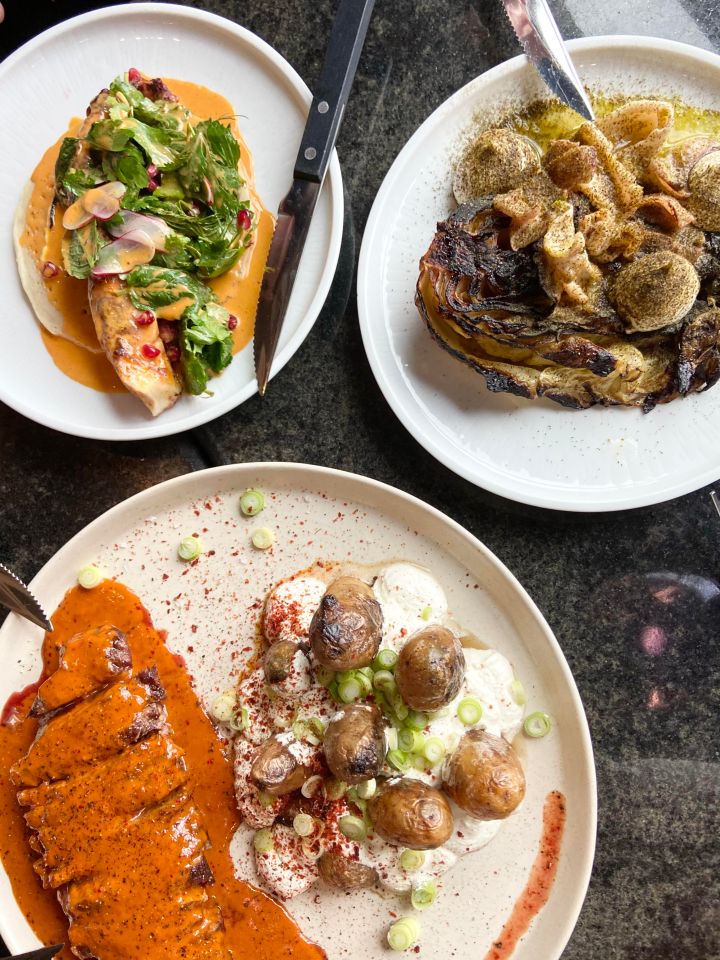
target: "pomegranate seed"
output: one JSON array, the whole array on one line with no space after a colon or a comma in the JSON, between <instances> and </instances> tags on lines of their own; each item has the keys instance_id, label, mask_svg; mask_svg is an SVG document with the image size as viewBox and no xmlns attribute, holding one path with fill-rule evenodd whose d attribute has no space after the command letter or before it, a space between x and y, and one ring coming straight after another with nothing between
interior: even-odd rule
<instances>
[{"instance_id":1,"label":"pomegranate seed","mask_svg":"<svg viewBox=\"0 0 720 960\"><path fill-rule=\"evenodd\" d=\"M41 270L42 274L45 279L51 279L57 276L60 272L60 268L56 264L51 261L45 261L42 266Z\"/></svg>"},{"instance_id":2,"label":"pomegranate seed","mask_svg":"<svg viewBox=\"0 0 720 960\"><path fill-rule=\"evenodd\" d=\"M238 323L238 318L234 315L230 315L227 322L227 326L229 330L236 330Z\"/></svg>"},{"instance_id":3,"label":"pomegranate seed","mask_svg":"<svg viewBox=\"0 0 720 960\"><path fill-rule=\"evenodd\" d=\"M165 345L173 343L177 340L177 324L173 322L169 322L161 319L158 321L159 333L160 337Z\"/></svg>"},{"instance_id":4,"label":"pomegranate seed","mask_svg":"<svg viewBox=\"0 0 720 960\"><path fill-rule=\"evenodd\" d=\"M135 317L135 321L136 325L142 327L147 326L153 323L155 319L155 316L153 312L149 310L145 310L139 314Z\"/></svg>"},{"instance_id":5,"label":"pomegranate seed","mask_svg":"<svg viewBox=\"0 0 720 960\"><path fill-rule=\"evenodd\" d=\"M151 179L156 179L158 174L158 169L155 164L151 164L146 167L148 175Z\"/></svg>"},{"instance_id":6,"label":"pomegranate seed","mask_svg":"<svg viewBox=\"0 0 720 960\"><path fill-rule=\"evenodd\" d=\"M141 352L142 352L143 356L149 359L153 359L157 357L160 353L160 349L152 344L143 344Z\"/></svg>"},{"instance_id":7,"label":"pomegranate seed","mask_svg":"<svg viewBox=\"0 0 720 960\"><path fill-rule=\"evenodd\" d=\"M128 74L128 79L131 84L136 85L143 80L142 75L138 69L133 67L129 69Z\"/></svg>"},{"instance_id":8,"label":"pomegranate seed","mask_svg":"<svg viewBox=\"0 0 720 960\"><path fill-rule=\"evenodd\" d=\"M250 213L245 209L241 209L237 215L237 225L239 229L249 230L251 225L251 220Z\"/></svg>"},{"instance_id":9,"label":"pomegranate seed","mask_svg":"<svg viewBox=\"0 0 720 960\"><path fill-rule=\"evenodd\" d=\"M157 181L151 178L148 183L147 189L151 194L156 190L159 185Z\"/></svg>"},{"instance_id":10,"label":"pomegranate seed","mask_svg":"<svg viewBox=\"0 0 720 960\"><path fill-rule=\"evenodd\" d=\"M172 363L176 363L180 358L180 352L179 347L175 346L167 346L166 349L166 353L168 360Z\"/></svg>"}]
</instances>

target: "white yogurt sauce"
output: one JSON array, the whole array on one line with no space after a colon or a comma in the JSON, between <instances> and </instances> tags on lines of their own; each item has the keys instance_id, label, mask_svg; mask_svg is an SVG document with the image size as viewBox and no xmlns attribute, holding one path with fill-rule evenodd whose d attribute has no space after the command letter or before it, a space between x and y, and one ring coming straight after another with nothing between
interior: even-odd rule
<instances>
[{"instance_id":1,"label":"white yogurt sauce","mask_svg":"<svg viewBox=\"0 0 720 960\"><path fill-rule=\"evenodd\" d=\"M326 589L326 584L318 578L310 576L301 576L281 583L273 589L266 600L263 618L263 630L268 643L272 644L280 640L307 640L311 620Z\"/></svg>"},{"instance_id":2,"label":"white yogurt sauce","mask_svg":"<svg viewBox=\"0 0 720 960\"><path fill-rule=\"evenodd\" d=\"M373 592L383 610L383 646L399 652L408 637L429 624L444 621L448 611L447 599L441 586L429 571L412 563L398 562L389 565L382 569L373 586Z\"/></svg>"}]
</instances>

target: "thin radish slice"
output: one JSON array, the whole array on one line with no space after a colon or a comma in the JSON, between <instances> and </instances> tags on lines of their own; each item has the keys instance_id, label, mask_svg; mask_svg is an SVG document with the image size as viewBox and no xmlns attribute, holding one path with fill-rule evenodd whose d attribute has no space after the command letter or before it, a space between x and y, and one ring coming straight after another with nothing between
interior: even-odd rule
<instances>
[{"instance_id":1,"label":"thin radish slice","mask_svg":"<svg viewBox=\"0 0 720 960\"><path fill-rule=\"evenodd\" d=\"M124 184L109 183L89 190L84 194L80 201L88 212L97 219L103 221L108 220L117 214L120 208L120 199L125 192ZM122 187L122 193L117 197L117 187Z\"/></svg>"},{"instance_id":2,"label":"thin radish slice","mask_svg":"<svg viewBox=\"0 0 720 960\"><path fill-rule=\"evenodd\" d=\"M103 247L96 264L92 270L93 277L98 279L108 276L127 273L135 267L149 263L153 258L155 250L143 235L143 240L122 237Z\"/></svg>"},{"instance_id":3,"label":"thin radish slice","mask_svg":"<svg viewBox=\"0 0 720 960\"><path fill-rule=\"evenodd\" d=\"M93 214L87 211L80 198L64 211L62 223L65 230L76 230L88 224L93 218Z\"/></svg>"},{"instance_id":4,"label":"thin radish slice","mask_svg":"<svg viewBox=\"0 0 720 960\"><path fill-rule=\"evenodd\" d=\"M118 216L123 222L108 225L107 230L113 237L134 236L136 232L140 231L145 234L157 250L164 252L166 248L165 243L168 237L172 235L173 231L161 218L120 209Z\"/></svg>"}]
</instances>

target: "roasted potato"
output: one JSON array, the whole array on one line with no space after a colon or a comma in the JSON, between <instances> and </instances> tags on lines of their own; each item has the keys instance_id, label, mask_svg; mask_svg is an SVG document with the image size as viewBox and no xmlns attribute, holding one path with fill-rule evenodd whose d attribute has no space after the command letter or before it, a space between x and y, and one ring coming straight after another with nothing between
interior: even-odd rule
<instances>
[{"instance_id":1,"label":"roasted potato","mask_svg":"<svg viewBox=\"0 0 720 960\"><path fill-rule=\"evenodd\" d=\"M313 652L318 662L327 668L338 671L354 669L369 665L377 653L381 642L383 620L381 607L367 584L357 578L345 576L332 581L323 597L310 625L310 640Z\"/></svg>"},{"instance_id":2,"label":"roasted potato","mask_svg":"<svg viewBox=\"0 0 720 960\"><path fill-rule=\"evenodd\" d=\"M514 811L523 799L525 792L525 779L521 764L513 748L508 742L481 729L473 729L464 735L455 751L446 762L443 774L443 789L457 805L477 819L486 820L504 819Z\"/></svg>"},{"instance_id":3,"label":"roasted potato","mask_svg":"<svg viewBox=\"0 0 720 960\"><path fill-rule=\"evenodd\" d=\"M384 783L369 802L368 812L376 833L386 840L404 847L419 850L433 849L440 846L448 840L453 830L453 816L447 799L441 792L418 780L412 779L391 779Z\"/></svg>"},{"instance_id":4,"label":"roasted potato","mask_svg":"<svg viewBox=\"0 0 720 960\"><path fill-rule=\"evenodd\" d=\"M400 652L395 671L396 682L403 699L408 706L419 711L434 711L446 705L457 695L463 680L465 671L465 660L459 641L450 631L441 626L433 625L425 628L414 634L405 644Z\"/></svg>"},{"instance_id":5,"label":"roasted potato","mask_svg":"<svg viewBox=\"0 0 720 960\"><path fill-rule=\"evenodd\" d=\"M282 742L278 736L272 736L261 745L253 758L250 774L252 780L258 788L274 796L282 796L300 788L309 775L308 769L295 758L287 745Z\"/></svg>"},{"instance_id":6,"label":"roasted potato","mask_svg":"<svg viewBox=\"0 0 720 960\"><path fill-rule=\"evenodd\" d=\"M380 710L373 704L352 704L344 707L332 718L326 729L323 743L326 761L331 772L337 779L349 784L355 784L377 776L383 764L385 752L384 727Z\"/></svg>"},{"instance_id":7,"label":"roasted potato","mask_svg":"<svg viewBox=\"0 0 720 960\"><path fill-rule=\"evenodd\" d=\"M370 887L374 885L378 878L376 870L371 867L347 858L336 852L329 852L323 853L318 862L318 866L321 877L329 884L347 891Z\"/></svg>"}]
</instances>

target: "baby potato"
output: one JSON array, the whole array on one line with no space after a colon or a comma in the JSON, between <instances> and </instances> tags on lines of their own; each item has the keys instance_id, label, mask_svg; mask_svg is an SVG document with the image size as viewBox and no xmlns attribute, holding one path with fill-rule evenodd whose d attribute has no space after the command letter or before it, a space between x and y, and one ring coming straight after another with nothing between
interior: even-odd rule
<instances>
[{"instance_id":1,"label":"baby potato","mask_svg":"<svg viewBox=\"0 0 720 960\"><path fill-rule=\"evenodd\" d=\"M410 708L420 711L434 711L450 703L458 693L465 674L465 660L459 640L447 629L438 625L431 625L414 634L401 649L395 671L395 678L402 698Z\"/></svg>"},{"instance_id":2,"label":"baby potato","mask_svg":"<svg viewBox=\"0 0 720 960\"><path fill-rule=\"evenodd\" d=\"M369 802L368 813L378 835L388 841L410 849L425 850L439 847L449 839L453 830L453 818L450 806L445 796L439 791L418 780L412 779L390 779L384 783Z\"/></svg>"},{"instance_id":3,"label":"baby potato","mask_svg":"<svg viewBox=\"0 0 720 960\"><path fill-rule=\"evenodd\" d=\"M516 809L525 795L525 779L521 764L512 746L505 740L480 729L472 729L464 735L455 751L446 762L443 774L443 789L457 805L477 819L484 820L505 819Z\"/></svg>"},{"instance_id":4,"label":"baby potato","mask_svg":"<svg viewBox=\"0 0 720 960\"><path fill-rule=\"evenodd\" d=\"M381 644L383 619L381 607L368 584L354 577L344 576L332 582L323 596L310 624L310 640L313 652L318 662L325 667L337 671L356 669L371 664Z\"/></svg>"}]
</instances>

